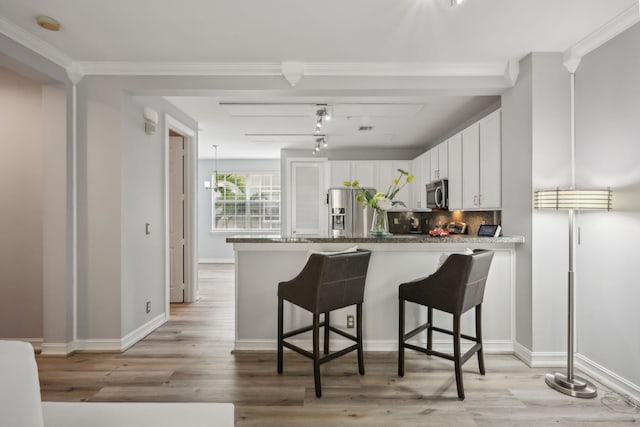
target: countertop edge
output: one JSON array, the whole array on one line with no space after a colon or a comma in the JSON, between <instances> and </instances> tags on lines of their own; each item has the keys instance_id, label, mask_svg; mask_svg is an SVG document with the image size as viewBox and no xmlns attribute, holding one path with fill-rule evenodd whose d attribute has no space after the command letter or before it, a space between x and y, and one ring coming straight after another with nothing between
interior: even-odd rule
<instances>
[{"instance_id":1,"label":"countertop edge","mask_svg":"<svg viewBox=\"0 0 640 427\"><path fill-rule=\"evenodd\" d=\"M426 235L398 235L382 238L363 237L361 238L334 238L312 237L301 237L297 238L274 236L231 236L226 239L226 243L302 243L306 244L313 243L334 243L338 244L353 243L372 244L370 243L391 244L414 243L434 244L449 243L479 243L483 244L502 243L520 244L525 242L524 236L506 236L494 237L460 236L434 237Z\"/></svg>"}]
</instances>

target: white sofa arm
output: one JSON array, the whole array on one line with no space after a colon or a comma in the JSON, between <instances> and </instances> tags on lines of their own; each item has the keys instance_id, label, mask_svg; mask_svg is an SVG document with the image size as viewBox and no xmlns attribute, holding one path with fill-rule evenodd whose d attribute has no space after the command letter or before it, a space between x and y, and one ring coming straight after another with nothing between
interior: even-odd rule
<instances>
[{"instance_id":1,"label":"white sofa arm","mask_svg":"<svg viewBox=\"0 0 640 427\"><path fill-rule=\"evenodd\" d=\"M15 341L0 341L0 409L1 419L0 424L15 427L43 427L43 421L38 373L33 348L30 343Z\"/></svg>"}]
</instances>

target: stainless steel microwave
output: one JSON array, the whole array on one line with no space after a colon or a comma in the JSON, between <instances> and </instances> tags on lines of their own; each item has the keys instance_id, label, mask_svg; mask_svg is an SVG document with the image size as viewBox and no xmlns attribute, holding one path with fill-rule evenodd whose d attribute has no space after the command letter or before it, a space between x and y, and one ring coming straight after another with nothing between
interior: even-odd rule
<instances>
[{"instance_id":1,"label":"stainless steel microwave","mask_svg":"<svg viewBox=\"0 0 640 427\"><path fill-rule=\"evenodd\" d=\"M448 180L444 179L426 184L426 202L427 208L438 210L444 210L448 209Z\"/></svg>"}]
</instances>

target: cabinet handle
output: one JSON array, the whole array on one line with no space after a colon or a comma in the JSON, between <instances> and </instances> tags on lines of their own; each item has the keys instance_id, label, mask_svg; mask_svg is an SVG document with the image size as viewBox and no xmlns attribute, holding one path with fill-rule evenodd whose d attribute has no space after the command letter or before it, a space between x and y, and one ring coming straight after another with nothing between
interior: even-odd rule
<instances>
[{"instance_id":1,"label":"cabinet handle","mask_svg":"<svg viewBox=\"0 0 640 427\"><path fill-rule=\"evenodd\" d=\"M478 206L479 205L478 200L478 195L474 195L474 206Z\"/></svg>"},{"instance_id":2,"label":"cabinet handle","mask_svg":"<svg viewBox=\"0 0 640 427\"><path fill-rule=\"evenodd\" d=\"M482 205L481 198L481 194L479 194L478 197L478 206L481 206Z\"/></svg>"}]
</instances>

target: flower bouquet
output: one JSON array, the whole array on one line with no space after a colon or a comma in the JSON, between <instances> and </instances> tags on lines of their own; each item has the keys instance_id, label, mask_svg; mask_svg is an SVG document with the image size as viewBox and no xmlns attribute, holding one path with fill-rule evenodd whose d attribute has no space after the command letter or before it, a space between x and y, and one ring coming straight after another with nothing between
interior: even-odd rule
<instances>
[{"instance_id":1,"label":"flower bouquet","mask_svg":"<svg viewBox=\"0 0 640 427\"><path fill-rule=\"evenodd\" d=\"M400 205L406 207L403 201L393 200L400 190L414 179L414 175L410 175L407 171L398 168L398 175L393 181L386 192L378 192L373 194L365 188L361 187L359 181L355 180L351 182L347 181L343 183L344 186L353 188L358 190L357 201L365 208L368 206L372 207L374 211L371 229L371 235L378 237L384 237L390 235L388 231L388 224L387 211L394 206Z\"/></svg>"}]
</instances>

